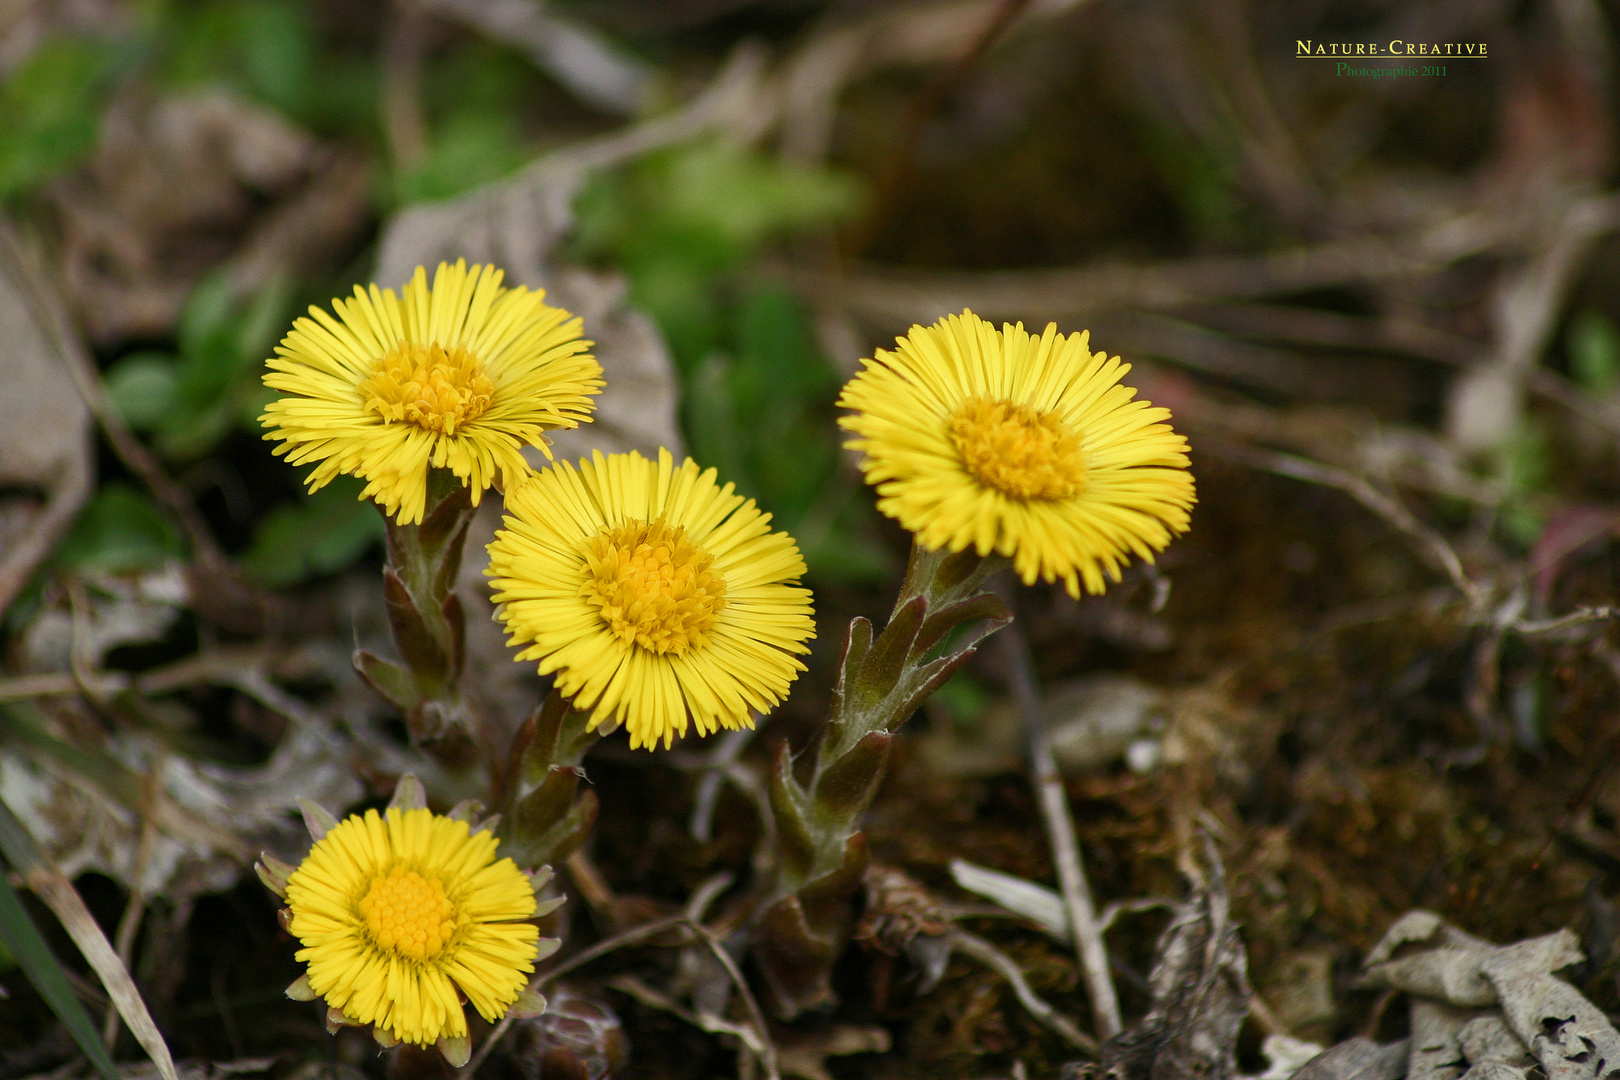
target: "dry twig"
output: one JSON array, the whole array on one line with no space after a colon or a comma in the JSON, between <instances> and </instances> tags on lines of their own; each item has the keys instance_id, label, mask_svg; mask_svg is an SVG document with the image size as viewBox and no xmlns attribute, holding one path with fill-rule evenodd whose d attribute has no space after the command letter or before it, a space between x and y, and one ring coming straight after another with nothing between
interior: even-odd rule
<instances>
[{"instance_id":1,"label":"dry twig","mask_svg":"<svg viewBox=\"0 0 1620 1080\"><path fill-rule=\"evenodd\" d=\"M1018 710L1023 719L1028 739L1032 779L1053 852L1063 899L1099 1035L1106 1040L1123 1030L1118 1002L1110 971L1108 958L1083 865L1068 802L1041 713L1033 666L1025 640L1016 622L1005 629L1000 645Z\"/></svg>"},{"instance_id":2,"label":"dry twig","mask_svg":"<svg viewBox=\"0 0 1620 1080\"><path fill-rule=\"evenodd\" d=\"M1095 1056L1099 1051L1099 1042L1082 1032L1066 1017L1033 992L1015 962L1003 952L987 941L959 928L953 928L950 934L950 941L953 948L990 967L1005 979L1026 1011L1039 1022L1082 1052Z\"/></svg>"},{"instance_id":3,"label":"dry twig","mask_svg":"<svg viewBox=\"0 0 1620 1080\"><path fill-rule=\"evenodd\" d=\"M762 1064L771 1080L778 1078L775 1050L764 1015L735 962L712 931L684 913L634 927L597 943L554 967L533 977L528 986L528 991L538 991L551 982L574 970L620 949L641 943L673 929L685 929L704 943L733 982L749 1013ZM459 1075L462 1080L469 1080L507 1034L512 1024L511 1016L498 1024Z\"/></svg>"}]
</instances>

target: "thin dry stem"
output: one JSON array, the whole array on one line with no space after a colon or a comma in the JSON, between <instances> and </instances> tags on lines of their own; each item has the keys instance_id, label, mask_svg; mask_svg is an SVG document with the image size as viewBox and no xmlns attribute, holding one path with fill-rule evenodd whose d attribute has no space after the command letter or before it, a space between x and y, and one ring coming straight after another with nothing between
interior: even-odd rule
<instances>
[{"instance_id":1,"label":"thin dry stem","mask_svg":"<svg viewBox=\"0 0 1620 1080\"><path fill-rule=\"evenodd\" d=\"M265 666L275 661L276 656L259 647L211 650L144 673L133 679L124 673L101 670L86 670L76 675L71 672L53 672L0 679L0 702L67 696L86 693L95 701L97 695L110 698L129 689L146 696L155 696L198 684L233 686L257 698L262 687L243 672L255 672L262 680ZM280 712L285 707L295 707L306 717L308 712L278 689L275 704L261 698L261 702Z\"/></svg>"},{"instance_id":2,"label":"thin dry stem","mask_svg":"<svg viewBox=\"0 0 1620 1080\"><path fill-rule=\"evenodd\" d=\"M761 1046L760 1059L770 1080L779 1080L777 1051L771 1039L767 1022L756 998L753 994L736 963L716 936L699 922L683 917L683 922L704 941L711 953L730 977L745 1005Z\"/></svg>"},{"instance_id":3,"label":"thin dry stem","mask_svg":"<svg viewBox=\"0 0 1620 1080\"><path fill-rule=\"evenodd\" d=\"M676 915L638 926L603 940L548 970L537 974L529 980L527 991L538 991L548 983L603 956L689 923L684 915ZM470 1080L508 1033L514 1019L509 1015L499 1022L468 1063L458 1074L458 1080Z\"/></svg>"},{"instance_id":4,"label":"thin dry stem","mask_svg":"<svg viewBox=\"0 0 1620 1080\"><path fill-rule=\"evenodd\" d=\"M1099 1053L1099 1041L1083 1033L1065 1016L1032 991L1015 962L993 944L966 931L957 928L952 930L950 939L953 948L990 967L1005 979L1026 1011L1044 1026L1066 1040L1077 1049L1094 1057Z\"/></svg>"},{"instance_id":5,"label":"thin dry stem","mask_svg":"<svg viewBox=\"0 0 1620 1080\"><path fill-rule=\"evenodd\" d=\"M672 929L684 928L702 940L731 978L748 1010L762 1050L761 1061L772 1080L778 1080L776 1052L762 1011L737 966L712 931L687 915L681 914L640 925L603 940L550 969L531 978L527 990L538 991L551 982L601 957L660 935ZM513 1020L510 1016L501 1020L458 1076L459 1080L470 1080L509 1031Z\"/></svg>"},{"instance_id":6,"label":"thin dry stem","mask_svg":"<svg viewBox=\"0 0 1620 1080\"><path fill-rule=\"evenodd\" d=\"M149 772L143 778L143 804L141 808L141 828L131 880L130 895L115 932L114 947L120 961L128 971L132 968L135 937L144 913L147 897L142 884L156 838L156 823L149 811L158 777ZM117 1008L109 1007L104 1020L103 1040L110 1052L115 1048L120 1018Z\"/></svg>"},{"instance_id":7,"label":"thin dry stem","mask_svg":"<svg viewBox=\"0 0 1620 1080\"><path fill-rule=\"evenodd\" d=\"M1002 649L1017 708L1023 719L1028 740L1032 779L1056 863L1061 891L1098 1032L1102 1038L1110 1038L1123 1030L1118 1000L1070 812L1066 792L1059 774L1040 708L1039 694L1028 646L1016 622L1003 630Z\"/></svg>"},{"instance_id":8,"label":"thin dry stem","mask_svg":"<svg viewBox=\"0 0 1620 1080\"><path fill-rule=\"evenodd\" d=\"M380 106L390 156L397 170L408 170L418 165L426 154L428 146L427 123L422 101L422 70L427 48L427 17L413 0L397 0L391 7L391 16L382 49L382 88Z\"/></svg>"},{"instance_id":9,"label":"thin dry stem","mask_svg":"<svg viewBox=\"0 0 1620 1080\"><path fill-rule=\"evenodd\" d=\"M688 832L701 843L707 843L711 838L714 812L727 771L735 763L754 737L762 721L756 714L754 725L725 732L716 742L709 755L694 797L694 807L689 821Z\"/></svg>"}]
</instances>

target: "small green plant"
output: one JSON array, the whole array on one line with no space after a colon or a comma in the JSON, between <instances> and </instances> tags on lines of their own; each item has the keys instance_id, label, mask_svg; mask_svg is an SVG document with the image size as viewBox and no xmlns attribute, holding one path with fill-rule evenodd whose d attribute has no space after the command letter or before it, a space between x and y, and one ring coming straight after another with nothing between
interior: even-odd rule
<instances>
[{"instance_id":1,"label":"small green plant","mask_svg":"<svg viewBox=\"0 0 1620 1080\"><path fill-rule=\"evenodd\" d=\"M817 348L806 311L787 287L746 271L757 264L766 243L794 231L830 223L853 211L860 193L851 179L837 172L793 167L745 148L715 140L680 146L588 186L576 204L578 253L622 268L630 282L632 299L654 316L671 347L683 385L683 429L693 457L732 479L799 539L813 578L875 582L891 570L887 551L876 541L869 504L856 496L860 478L842 467L832 415L839 375Z\"/></svg>"},{"instance_id":2,"label":"small green plant","mask_svg":"<svg viewBox=\"0 0 1620 1080\"><path fill-rule=\"evenodd\" d=\"M285 284L274 284L243 303L233 298L229 280L223 275L212 276L198 286L189 299L180 320L176 353L145 351L123 357L106 372L105 383L115 406L132 429L149 435L162 456L177 462L193 461L214 449L232 428L251 429L269 396L257 379L257 366L275 340L275 333L285 318L289 295Z\"/></svg>"},{"instance_id":3,"label":"small green plant","mask_svg":"<svg viewBox=\"0 0 1620 1080\"><path fill-rule=\"evenodd\" d=\"M1572 376L1588 392L1598 396L1610 396L1620 387L1620 330L1608 316L1588 309L1580 313L1571 323L1566 341Z\"/></svg>"},{"instance_id":4,"label":"small green plant","mask_svg":"<svg viewBox=\"0 0 1620 1080\"><path fill-rule=\"evenodd\" d=\"M8 199L34 187L82 160L91 151L97 136L100 111L114 77L122 65L126 51L103 42L81 38L60 37L45 42L0 84L0 199Z\"/></svg>"},{"instance_id":5,"label":"small green plant","mask_svg":"<svg viewBox=\"0 0 1620 1080\"><path fill-rule=\"evenodd\" d=\"M70 530L58 546L53 561L58 569L81 575L118 574L153 569L182 556L180 539L164 515L150 499L129 484L114 481L101 487L81 512Z\"/></svg>"},{"instance_id":6,"label":"small green plant","mask_svg":"<svg viewBox=\"0 0 1620 1080\"><path fill-rule=\"evenodd\" d=\"M244 569L256 583L278 589L310 578L344 569L385 538L384 522L360 495L364 483L351 477L340 477L328 486L295 502L279 504L259 522L250 546L240 559Z\"/></svg>"},{"instance_id":7,"label":"small green plant","mask_svg":"<svg viewBox=\"0 0 1620 1080\"><path fill-rule=\"evenodd\" d=\"M629 277L632 299L659 323L683 373L692 374L711 353L728 348L729 314L735 300L731 277L753 262L764 244L793 231L832 223L853 212L860 192L851 178L833 171L796 168L752 150L714 139L678 146L589 184L576 203L576 246L581 257L608 260Z\"/></svg>"}]
</instances>

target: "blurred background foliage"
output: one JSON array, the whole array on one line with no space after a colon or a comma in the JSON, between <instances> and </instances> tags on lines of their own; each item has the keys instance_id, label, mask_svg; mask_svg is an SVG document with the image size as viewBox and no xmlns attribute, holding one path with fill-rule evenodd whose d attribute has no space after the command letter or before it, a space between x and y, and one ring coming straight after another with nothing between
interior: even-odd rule
<instances>
[{"instance_id":1,"label":"blurred background foliage","mask_svg":"<svg viewBox=\"0 0 1620 1080\"><path fill-rule=\"evenodd\" d=\"M690 451L764 506L799 537L815 576L868 583L892 568L892 559L876 541L857 475L840 465L832 404L840 378L817 344L807 312L790 289L757 272L772 245L797 234L847 224L862 206L862 185L848 170L798 165L732 140L707 135L595 175L576 199L568 257L624 274L632 301L655 319L668 344L681 387L683 429ZM316 135L375 152L385 150L379 115L380 72L376 53L362 48L366 20L298 0L156 0L130 10L122 33L55 35L6 78L0 95L0 197L25 210L33 193L85 162L95 146L100 118L119 84L147 95L227 89ZM182 308L172 349L139 348L116 355L105 370L108 392L126 423L173 465L195 464L235 431L252 438L265 400L261 362L295 310L347 288L328 274L277 277L246 297L223 270L200 279ZM559 137L544 121L559 91L519 50L467 33L442 41L420 73L424 144L409 162L383 152L372 185L372 213L454 197L512 172ZM255 511L243 565L257 581L278 587L347 566L381 536L362 507L343 508L349 485ZM74 545L93 545L100 518L87 508ZM600 120L573 115L573 128L600 126ZM114 551L126 541L108 533L103 540Z\"/></svg>"}]
</instances>

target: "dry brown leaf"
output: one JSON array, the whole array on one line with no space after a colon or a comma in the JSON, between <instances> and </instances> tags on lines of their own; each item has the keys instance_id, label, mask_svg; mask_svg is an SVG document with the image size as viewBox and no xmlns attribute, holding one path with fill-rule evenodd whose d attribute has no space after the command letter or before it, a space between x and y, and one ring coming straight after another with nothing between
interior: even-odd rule
<instances>
[{"instance_id":1,"label":"dry brown leaf","mask_svg":"<svg viewBox=\"0 0 1620 1080\"><path fill-rule=\"evenodd\" d=\"M1527 1048L1514 1033L1501 1013L1496 1010L1477 1015L1460 1029L1456 1037L1457 1045L1466 1061L1474 1065L1492 1062L1516 1066L1526 1066L1533 1063Z\"/></svg>"},{"instance_id":2,"label":"dry brown leaf","mask_svg":"<svg viewBox=\"0 0 1620 1080\"><path fill-rule=\"evenodd\" d=\"M9 222L0 218L0 341L6 342L0 358L0 487L30 492L0 499L6 524L0 556L0 612L4 611L87 500L93 484L89 411L74 382L62 335L67 332L54 296Z\"/></svg>"},{"instance_id":3,"label":"dry brown leaf","mask_svg":"<svg viewBox=\"0 0 1620 1080\"><path fill-rule=\"evenodd\" d=\"M310 725L293 724L264 766L245 770L202 763L175 754L146 734L123 732L113 735L97 753L105 756L108 773L128 771L154 778L160 786L146 807L130 805L94 778L69 770L41 754L0 750L0 798L15 810L38 845L71 877L94 870L146 895L190 895L227 889L237 880L253 852L267 848L295 858L301 851L301 831L291 816L301 796L332 806L349 805L362 791L347 764L348 748L333 734ZM143 854L141 838L147 817L154 827Z\"/></svg>"},{"instance_id":4,"label":"dry brown leaf","mask_svg":"<svg viewBox=\"0 0 1620 1080\"><path fill-rule=\"evenodd\" d=\"M1467 1008L1497 1004L1498 991L1487 976L1487 968L1519 974L1530 973L1545 974L1578 962L1582 957L1574 934L1567 929L1507 946L1492 945L1452 927L1433 912L1411 911L1396 922L1368 955L1365 966L1367 981ZM1429 946L1420 950L1412 948L1418 945Z\"/></svg>"},{"instance_id":5,"label":"dry brown leaf","mask_svg":"<svg viewBox=\"0 0 1620 1080\"><path fill-rule=\"evenodd\" d=\"M1292 1080L1398 1080L1406 1073L1409 1051L1409 1041L1404 1039L1384 1046L1364 1037L1356 1037L1330 1048L1309 1061L1294 1074Z\"/></svg>"},{"instance_id":6,"label":"dry brown leaf","mask_svg":"<svg viewBox=\"0 0 1620 1080\"><path fill-rule=\"evenodd\" d=\"M425 6L447 16L458 18L494 38L525 52L535 64L552 75L580 99L606 112L629 116L642 104L652 73L646 65L614 45L588 25L560 18L540 5L519 0L428 0Z\"/></svg>"},{"instance_id":7,"label":"dry brown leaf","mask_svg":"<svg viewBox=\"0 0 1620 1080\"><path fill-rule=\"evenodd\" d=\"M1205 1080L1229 1080L1237 1076L1236 1048L1239 1029L1249 1012L1251 993L1247 977L1247 953L1231 917L1224 873L1212 843L1205 842L1205 870L1192 878L1192 896L1177 906L1171 921L1159 938L1148 982L1153 1001L1147 1014L1132 1027L1104 1043L1098 1063L1066 1067L1063 1075L1108 1080L1148 1080L1165 1077L1199 1077ZM1362 1077L1357 1080L1395 1080L1395 1076ZM1307 1064L1299 1075L1303 1077L1312 1067Z\"/></svg>"},{"instance_id":8,"label":"dry brown leaf","mask_svg":"<svg viewBox=\"0 0 1620 1080\"><path fill-rule=\"evenodd\" d=\"M1426 999L1414 998L1411 1007L1411 1031L1406 1080L1457 1080L1467 1066L1460 1045L1460 1034L1476 1015L1473 1011Z\"/></svg>"},{"instance_id":9,"label":"dry brown leaf","mask_svg":"<svg viewBox=\"0 0 1620 1080\"><path fill-rule=\"evenodd\" d=\"M239 296L259 289L279 273L304 271L343 249L364 223L370 196L368 167L358 158L337 153L276 114L218 90L145 100L132 91L117 100L104 118L99 144L86 166L56 181L45 191L61 224L63 275L71 302L91 338L100 342L167 334L198 279L211 270L224 268Z\"/></svg>"},{"instance_id":10,"label":"dry brown leaf","mask_svg":"<svg viewBox=\"0 0 1620 1080\"><path fill-rule=\"evenodd\" d=\"M1484 970L1501 1002L1509 1026L1538 1059L1548 1080L1606 1080L1620 1072L1620 1035L1606 1015L1570 985L1545 972L1534 956L1509 954L1505 949L1485 961ZM1574 939L1568 930L1561 932Z\"/></svg>"}]
</instances>

